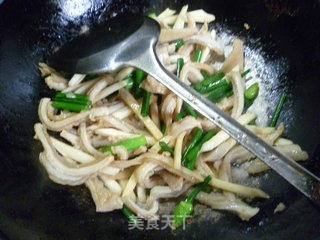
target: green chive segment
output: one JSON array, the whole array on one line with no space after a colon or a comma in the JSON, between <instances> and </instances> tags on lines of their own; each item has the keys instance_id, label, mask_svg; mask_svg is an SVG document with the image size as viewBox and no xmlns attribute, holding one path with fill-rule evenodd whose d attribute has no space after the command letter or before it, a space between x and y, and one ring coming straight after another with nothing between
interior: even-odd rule
<instances>
[{"instance_id":1,"label":"green chive segment","mask_svg":"<svg viewBox=\"0 0 320 240\"><path fill-rule=\"evenodd\" d=\"M137 137L136 137L129 139L116 143L111 146L106 147L102 149L102 152L112 152L111 149L112 146L122 146L126 148L127 150L131 150L141 147L139 146L143 146L147 145L147 142L145 136L139 136Z\"/></svg>"},{"instance_id":2,"label":"green chive segment","mask_svg":"<svg viewBox=\"0 0 320 240\"><path fill-rule=\"evenodd\" d=\"M182 225L188 216L190 216L193 212L193 201L197 195L200 191L205 190L211 180L211 176L207 176L202 183L198 184L192 191L185 200L186 201L181 201L175 209L174 212L173 223L173 227L177 228L178 227Z\"/></svg>"},{"instance_id":3,"label":"green chive segment","mask_svg":"<svg viewBox=\"0 0 320 240\"><path fill-rule=\"evenodd\" d=\"M132 224L136 225L138 222L138 220L134 213L125 205L124 204L121 210L122 212L125 216Z\"/></svg>"},{"instance_id":4,"label":"green chive segment","mask_svg":"<svg viewBox=\"0 0 320 240\"><path fill-rule=\"evenodd\" d=\"M182 58L178 58L177 63L177 76L179 79L181 70L183 67L184 63L184 59Z\"/></svg>"},{"instance_id":5,"label":"green chive segment","mask_svg":"<svg viewBox=\"0 0 320 240\"><path fill-rule=\"evenodd\" d=\"M280 96L280 97L275 109L270 122L269 125L271 127L275 127L278 119L280 115L280 113L286 98L286 94L284 91Z\"/></svg>"},{"instance_id":6,"label":"green chive segment","mask_svg":"<svg viewBox=\"0 0 320 240\"><path fill-rule=\"evenodd\" d=\"M148 16L150 18L155 18L156 16L155 12L151 12L153 13L149 13Z\"/></svg>"},{"instance_id":7,"label":"green chive segment","mask_svg":"<svg viewBox=\"0 0 320 240\"><path fill-rule=\"evenodd\" d=\"M173 149L168 146L165 142L161 141L160 140L159 145L163 150L163 151L168 152L171 154L172 157L174 155L174 153Z\"/></svg>"},{"instance_id":8,"label":"green chive segment","mask_svg":"<svg viewBox=\"0 0 320 240\"><path fill-rule=\"evenodd\" d=\"M175 46L176 50L177 50L184 45L184 41L185 40L182 39L178 40L175 44Z\"/></svg>"},{"instance_id":9,"label":"green chive segment","mask_svg":"<svg viewBox=\"0 0 320 240\"><path fill-rule=\"evenodd\" d=\"M194 59L193 57L193 62L200 62L201 60L202 55L202 51L199 49L198 48L195 52Z\"/></svg>"},{"instance_id":10,"label":"green chive segment","mask_svg":"<svg viewBox=\"0 0 320 240\"><path fill-rule=\"evenodd\" d=\"M212 138L215 134L216 133L212 130L211 130L203 134L202 135L202 136L198 143L186 154L186 167L191 170L193 170L195 165L196 159L201 148L203 144Z\"/></svg>"},{"instance_id":11,"label":"green chive segment","mask_svg":"<svg viewBox=\"0 0 320 240\"><path fill-rule=\"evenodd\" d=\"M63 110L67 110L75 112L80 112L81 110L85 110L90 108L91 106L91 102L86 94L81 94L67 93L57 92L52 102L52 106L57 109Z\"/></svg>"},{"instance_id":12,"label":"green chive segment","mask_svg":"<svg viewBox=\"0 0 320 240\"><path fill-rule=\"evenodd\" d=\"M149 112L149 106L151 94L151 92L145 90L143 94L143 98L141 110L141 115L144 117L148 116Z\"/></svg>"},{"instance_id":13,"label":"green chive segment","mask_svg":"<svg viewBox=\"0 0 320 240\"><path fill-rule=\"evenodd\" d=\"M189 152L199 141L200 140L203 133L203 131L199 128L197 128L191 140L187 146L186 147L183 153L182 158L182 165L185 166L187 165L186 156Z\"/></svg>"}]
</instances>

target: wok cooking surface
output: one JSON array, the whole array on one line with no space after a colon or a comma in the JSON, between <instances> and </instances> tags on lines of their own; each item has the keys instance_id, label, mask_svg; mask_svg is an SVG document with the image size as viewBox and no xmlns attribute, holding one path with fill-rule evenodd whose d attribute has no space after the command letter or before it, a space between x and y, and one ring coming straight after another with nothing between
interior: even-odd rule
<instances>
[{"instance_id":1,"label":"wok cooking surface","mask_svg":"<svg viewBox=\"0 0 320 240\"><path fill-rule=\"evenodd\" d=\"M238 217L226 212L218 221L211 217L206 221L197 221L195 216L192 223L184 230L180 229L174 232L168 228L164 230L128 230L128 223L119 211L108 213L97 213L89 192L84 186L72 187L58 185L49 180L47 174L38 161L38 155L42 148L40 144L33 139L33 124L38 121L37 108L40 98L53 95L39 75L37 68L37 62L46 60L53 50L77 35L83 25L91 26L119 12L132 11L141 13L160 12L168 7L178 10L188 2L190 9L202 8L216 16L215 26L229 29L231 33L241 37L249 48L262 53L265 63L272 68L277 79L269 83L270 91L281 92L284 88L289 94L280 121L284 121L286 126L286 136L301 145L311 156L305 166L319 177L320 173L320 116L319 112L320 102L319 66L320 62L320 4L317 0L308 2L271 0L267 1L253 0L179 1L157 0L117 1L63 0L39 1L8 0L0 5L0 178L0 228L4 239L168 239L176 238L201 239L320 239L320 210L276 174L270 171L260 176L262 189L272 196L269 200L254 201L253 205L260 207L260 213L248 222L241 221ZM274 215L273 210L279 202L284 202L287 207L285 211ZM251 25L249 30L244 30L243 23Z\"/></svg>"}]
</instances>

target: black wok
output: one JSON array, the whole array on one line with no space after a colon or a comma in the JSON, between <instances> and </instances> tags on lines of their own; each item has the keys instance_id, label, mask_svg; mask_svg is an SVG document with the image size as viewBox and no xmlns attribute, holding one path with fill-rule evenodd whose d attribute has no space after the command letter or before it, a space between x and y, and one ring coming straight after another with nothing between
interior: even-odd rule
<instances>
[{"instance_id":1,"label":"black wok","mask_svg":"<svg viewBox=\"0 0 320 240\"><path fill-rule=\"evenodd\" d=\"M320 1L242 0L191 1L145 0L128 1L120 0L64 0L40 1L8 0L0 5L0 190L0 230L3 234L2 238L7 239L169 239L173 238L198 239L320 239L320 209L315 206L276 174L270 171L267 178L261 175L262 187L272 198L265 201L253 201L253 205L261 207L260 213L248 222L243 222L235 216L227 213L218 221L196 221L183 230L172 232L168 229L162 231L156 230L128 230L127 221L119 211L105 214L95 212L95 206L86 187L71 187L58 185L49 180L45 171L38 161L38 155L42 148L39 142L33 140L33 124L38 121L37 106L39 98L53 94L39 77L37 62L46 60L53 50L78 34L81 26L85 24L91 26L120 11L133 11L147 13L153 11L158 13L168 6L177 9L188 2L191 9L202 8L216 15L216 24L227 28L240 37L253 49L261 48L266 62L280 72L277 86L270 85L271 90L280 90L286 87L288 94L288 100L280 120L285 121L287 127L285 135L298 143L311 155L306 167L319 176L320 172L320 123L319 119L320 95L320 40ZM278 202L284 202L288 208L283 212L273 215L273 211ZM245 22L250 23L249 31L242 28Z\"/></svg>"}]
</instances>

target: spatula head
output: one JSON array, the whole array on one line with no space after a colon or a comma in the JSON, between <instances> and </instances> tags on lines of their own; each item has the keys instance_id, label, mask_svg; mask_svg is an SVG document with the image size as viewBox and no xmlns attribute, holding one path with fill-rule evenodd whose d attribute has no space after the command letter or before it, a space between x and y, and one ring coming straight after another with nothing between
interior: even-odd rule
<instances>
[{"instance_id":1,"label":"spatula head","mask_svg":"<svg viewBox=\"0 0 320 240\"><path fill-rule=\"evenodd\" d=\"M150 44L154 44L157 40L160 30L158 23L150 18L146 18L141 15L130 13L125 13L114 17L104 23L91 28L88 32L80 35L60 48L58 51L53 54L49 60L49 65L59 71L63 71L73 73L81 73L85 74L94 73L99 73L109 71L113 71L125 65L129 64L132 60L148 50Z\"/></svg>"}]
</instances>

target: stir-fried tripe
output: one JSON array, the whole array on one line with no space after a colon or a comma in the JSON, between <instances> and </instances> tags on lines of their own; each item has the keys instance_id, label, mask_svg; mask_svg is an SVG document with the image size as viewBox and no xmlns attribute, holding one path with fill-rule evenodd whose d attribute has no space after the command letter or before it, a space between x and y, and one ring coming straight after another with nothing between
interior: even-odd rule
<instances>
[{"instance_id":1,"label":"stir-fried tripe","mask_svg":"<svg viewBox=\"0 0 320 240\"><path fill-rule=\"evenodd\" d=\"M193 199L214 209L229 211L237 215L244 220L248 220L259 212L259 208L250 206L243 200L250 198L269 198L268 194L257 188L239 184L232 179L232 168L240 167L250 174L261 173L269 168L224 132L202 116L156 80L141 70L128 67L114 73L106 73L95 76L76 74L70 79L43 63L39 63L39 68L49 88L59 91L53 99L47 98L41 99L38 112L41 123L35 123L35 138L41 141L44 149L39 158L52 180L57 183L71 185L85 184L91 192L97 211L104 212L120 209L133 222L136 215L149 220L158 218L159 203L169 198L186 197L186 201L178 203L174 215L174 227L179 226L182 222L178 215L192 215ZM276 123L286 94L283 94L269 126L256 126L255 121L256 115L247 110L258 96L259 87L257 83L245 88L246 75L251 71L245 69L243 43L240 39L234 39L232 52L225 58L224 47L217 42L215 29L209 30L208 24L216 18L202 10L188 11L188 6L184 6L179 13L168 8L157 16L150 15L161 24L161 32L157 49L157 54L163 65L186 83L215 103L239 122L289 157L297 161L305 160L309 157L298 145L287 139L281 137L285 127L281 122L276 128ZM47 131L59 132L61 137L55 137Z\"/></svg>"}]
</instances>

